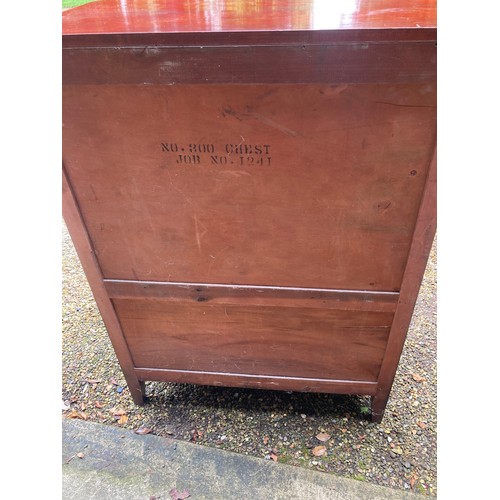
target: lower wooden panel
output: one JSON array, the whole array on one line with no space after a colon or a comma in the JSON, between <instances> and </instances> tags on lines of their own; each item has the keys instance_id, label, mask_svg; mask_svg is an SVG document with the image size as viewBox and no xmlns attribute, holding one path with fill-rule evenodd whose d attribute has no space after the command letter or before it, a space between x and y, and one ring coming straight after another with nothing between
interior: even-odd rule
<instances>
[{"instance_id":1,"label":"lower wooden panel","mask_svg":"<svg viewBox=\"0 0 500 500\"><path fill-rule=\"evenodd\" d=\"M230 373L285 377L376 382L384 353L393 315L387 312L333 310L313 308L299 308L293 311L279 306L247 306L201 302L197 303L187 302L182 304L166 300L144 299L114 299L114 304L136 368L161 369L216 373Z\"/></svg>"}]
</instances>

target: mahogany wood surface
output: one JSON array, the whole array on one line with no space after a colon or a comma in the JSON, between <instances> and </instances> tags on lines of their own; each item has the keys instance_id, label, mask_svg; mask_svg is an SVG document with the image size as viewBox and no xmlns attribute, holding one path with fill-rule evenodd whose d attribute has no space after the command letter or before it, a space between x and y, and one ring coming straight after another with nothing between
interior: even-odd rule
<instances>
[{"instance_id":1,"label":"mahogany wood surface","mask_svg":"<svg viewBox=\"0 0 500 500\"><path fill-rule=\"evenodd\" d=\"M343 394L361 394L371 396L376 392L377 382L342 380L320 379L301 377L290 377L268 376L227 372L209 372L189 370L156 369L148 368L135 368L135 374L141 380L147 381L151 380L167 382L234 387L303 392L317 392Z\"/></svg>"},{"instance_id":2,"label":"mahogany wood surface","mask_svg":"<svg viewBox=\"0 0 500 500\"><path fill-rule=\"evenodd\" d=\"M258 45L223 47L141 47L123 48L118 52L112 47L80 49L73 51L63 50L63 83L76 85L93 84L107 85L111 84L164 85L199 83L209 84L268 83L324 83L331 84L374 83L432 83L436 77L436 48L433 42L418 45L407 43L354 43L343 45L327 42L323 44L262 46ZM86 72L81 72L81 66L86 67Z\"/></svg>"},{"instance_id":3,"label":"mahogany wood surface","mask_svg":"<svg viewBox=\"0 0 500 500\"><path fill-rule=\"evenodd\" d=\"M288 309L277 306L224 305L207 302L172 303L160 300L114 299L113 303L118 315L136 367L194 370L210 372L252 373L256 375L299 376L309 378L343 379L375 382L377 379L386 343L393 317L393 313L361 312L300 308L291 313Z\"/></svg>"},{"instance_id":4,"label":"mahogany wood surface","mask_svg":"<svg viewBox=\"0 0 500 500\"><path fill-rule=\"evenodd\" d=\"M142 404L145 380L371 395L373 420L382 420L435 230L436 50L436 1L361 0L349 2L265 0L259 2L225 1L100 1L63 12L63 120L64 216L135 402Z\"/></svg>"},{"instance_id":5,"label":"mahogany wood surface","mask_svg":"<svg viewBox=\"0 0 500 500\"><path fill-rule=\"evenodd\" d=\"M298 307L385 312L395 312L399 294L395 292L378 292L326 289L259 286L225 285L211 285L191 283L133 281L103 280L110 298L126 298L130 299L139 298L153 298L181 302L185 302L189 300L197 302L207 302L228 305L267 305L296 308Z\"/></svg>"},{"instance_id":6,"label":"mahogany wood surface","mask_svg":"<svg viewBox=\"0 0 500 500\"><path fill-rule=\"evenodd\" d=\"M385 354L382 369L379 375L377 392L372 401L372 416L375 421L381 421L393 382L417 298L436 230L437 219L436 215L437 193L437 154L435 150L431 163L417 223L401 289L400 295Z\"/></svg>"},{"instance_id":7,"label":"mahogany wood surface","mask_svg":"<svg viewBox=\"0 0 500 500\"><path fill-rule=\"evenodd\" d=\"M64 89L64 160L105 278L208 283L215 283L399 291L433 146L435 119L435 89L430 85L341 85L276 85L68 86Z\"/></svg>"},{"instance_id":8,"label":"mahogany wood surface","mask_svg":"<svg viewBox=\"0 0 500 500\"><path fill-rule=\"evenodd\" d=\"M144 386L136 376L131 356L113 306L105 290L101 272L90 240L87 233L70 184L63 167L62 178L63 210L64 218L72 239L83 269L85 273L111 341L133 399L136 404L142 405L144 401Z\"/></svg>"},{"instance_id":9,"label":"mahogany wood surface","mask_svg":"<svg viewBox=\"0 0 500 500\"><path fill-rule=\"evenodd\" d=\"M357 0L337 2L330 0L262 0L255 2L240 0L101 0L63 12L63 34L155 33L206 32L320 30L405 28L423 28L436 26L436 0Z\"/></svg>"}]
</instances>

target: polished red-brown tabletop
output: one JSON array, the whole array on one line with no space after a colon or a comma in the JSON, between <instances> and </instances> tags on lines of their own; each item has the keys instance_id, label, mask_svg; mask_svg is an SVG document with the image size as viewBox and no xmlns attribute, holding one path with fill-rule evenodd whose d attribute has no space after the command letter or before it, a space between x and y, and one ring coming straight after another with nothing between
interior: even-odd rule
<instances>
[{"instance_id":1,"label":"polished red-brown tabletop","mask_svg":"<svg viewBox=\"0 0 500 500\"><path fill-rule=\"evenodd\" d=\"M241 31L326 30L345 29L418 28L431 28L436 26L436 0L297 0L292 2L285 0L261 0L257 2L230 0L100 0L63 12L63 34L133 33Z\"/></svg>"}]
</instances>

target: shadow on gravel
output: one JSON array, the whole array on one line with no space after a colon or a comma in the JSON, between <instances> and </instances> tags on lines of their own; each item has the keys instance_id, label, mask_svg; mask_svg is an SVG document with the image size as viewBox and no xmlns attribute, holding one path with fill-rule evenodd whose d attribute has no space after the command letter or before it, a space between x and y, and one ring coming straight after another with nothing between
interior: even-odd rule
<instances>
[{"instance_id":1,"label":"shadow on gravel","mask_svg":"<svg viewBox=\"0 0 500 500\"><path fill-rule=\"evenodd\" d=\"M200 413L206 416L213 426L217 426L217 421L227 419L229 414L232 419L239 414L242 419L258 419L265 432L266 423L272 423L272 419L276 417L275 413L280 415L279 420L282 425L284 419L297 424L305 423L306 419L315 418L341 419L347 416L360 421L370 421L370 397L332 394L289 392L190 385L186 384L149 383L147 386L148 396L146 404L152 410L160 415L168 415L168 432L174 436L184 434L186 430L199 422ZM210 427L210 423L206 421L204 423Z\"/></svg>"}]
</instances>

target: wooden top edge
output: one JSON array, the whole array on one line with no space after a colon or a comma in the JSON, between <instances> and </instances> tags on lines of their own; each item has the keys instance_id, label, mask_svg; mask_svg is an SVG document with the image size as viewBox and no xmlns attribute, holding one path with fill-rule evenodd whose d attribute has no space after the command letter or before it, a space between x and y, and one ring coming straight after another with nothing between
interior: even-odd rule
<instances>
[{"instance_id":1,"label":"wooden top edge","mask_svg":"<svg viewBox=\"0 0 500 500\"><path fill-rule=\"evenodd\" d=\"M219 33L258 32L262 33L279 32L298 33L302 32L395 29L413 29L436 28L436 0L261 0L257 2L247 2L240 0L99 0L62 12L62 35L93 35L171 33Z\"/></svg>"},{"instance_id":2,"label":"wooden top edge","mask_svg":"<svg viewBox=\"0 0 500 500\"><path fill-rule=\"evenodd\" d=\"M214 46L260 46L283 45L304 45L346 43L391 43L414 42L437 42L437 32L435 28L405 29L358 30L340 31L305 31L239 32L197 33L193 32L177 33L118 33L78 35L63 35L63 48L117 47L166 46L184 47L191 46L205 47Z\"/></svg>"}]
</instances>

